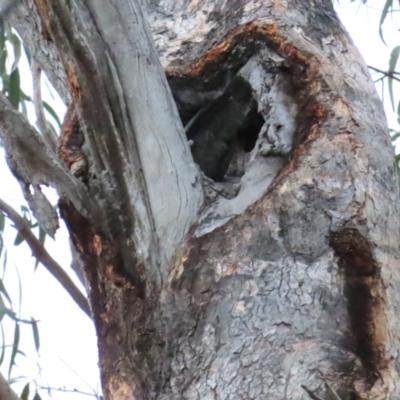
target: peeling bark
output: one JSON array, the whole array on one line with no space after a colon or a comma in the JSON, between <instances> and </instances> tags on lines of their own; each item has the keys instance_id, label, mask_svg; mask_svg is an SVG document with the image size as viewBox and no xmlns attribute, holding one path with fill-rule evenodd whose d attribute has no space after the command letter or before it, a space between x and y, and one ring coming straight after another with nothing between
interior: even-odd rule
<instances>
[{"instance_id":1,"label":"peeling bark","mask_svg":"<svg viewBox=\"0 0 400 400\"><path fill-rule=\"evenodd\" d=\"M398 366L399 261L398 190L393 154L383 109L365 64L342 27L329 0L307 1L296 0L215 2L182 0L142 1L158 53L158 60L147 23L137 2L36 0L36 14L59 55L87 142L92 173L86 187L99 212L83 214L66 192L59 205L84 268L98 337L103 388L107 399L304 399L311 395L329 400L336 393L343 399L399 399ZM239 73L248 80L265 123L245 166L238 196L229 200L216 195L212 204L202 204L201 180L192 161L179 118L186 124L200 109L223 93L228 73ZM19 15L28 3L23 3L14 15ZM159 62L167 75L170 91Z\"/></svg>"}]
</instances>

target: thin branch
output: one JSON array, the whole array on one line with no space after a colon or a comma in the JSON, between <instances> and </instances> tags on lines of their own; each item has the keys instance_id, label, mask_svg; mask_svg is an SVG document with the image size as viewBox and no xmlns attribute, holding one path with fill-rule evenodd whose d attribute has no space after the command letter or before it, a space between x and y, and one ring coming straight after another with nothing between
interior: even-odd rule
<instances>
[{"instance_id":1,"label":"thin branch","mask_svg":"<svg viewBox=\"0 0 400 400\"><path fill-rule=\"evenodd\" d=\"M386 71L384 71L372 66L368 65L368 69L369 68L375 71L376 72L377 72L385 74L388 72ZM393 72L390 72L390 74L396 75L400 75L400 72L395 71L391 71Z\"/></svg>"},{"instance_id":2,"label":"thin branch","mask_svg":"<svg viewBox=\"0 0 400 400\"><path fill-rule=\"evenodd\" d=\"M45 117L42 100L41 89L41 69L33 58L31 61L31 69L33 85L33 101L37 120L37 124L42 134L44 139L54 152L56 151L57 139L56 135L50 127Z\"/></svg>"},{"instance_id":3,"label":"thin branch","mask_svg":"<svg viewBox=\"0 0 400 400\"><path fill-rule=\"evenodd\" d=\"M324 400L322 399L318 396L314 394L314 392L309 389L304 385L301 385L301 386L307 393L312 400Z\"/></svg>"},{"instance_id":4,"label":"thin branch","mask_svg":"<svg viewBox=\"0 0 400 400\"><path fill-rule=\"evenodd\" d=\"M42 135L29 123L25 116L14 108L4 94L0 92L0 138L5 149L7 163L10 167L11 171L18 180L30 185L34 185L49 184L57 189L59 193L63 193L73 204L78 211L87 218L91 219L101 215L101 210L93 197L90 197L87 189L85 185L72 176L44 140ZM38 186L38 196L40 196L40 191Z\"/></svg>"},{"instance_id":5,"label":"thin branch","mask_svg":"<svg viewBox=\"0 0 400 400\"><path fill-rule=\"evenodd\" d=\"M4 377L0 371L0 399L3 400L21 400L13 390L7 381Z\"/></svg>"},{"instance_id":6,"label":"thin branch","mask_svg":"<svg viewBox=\"0 0 400 400\"><path fill-rule=\"evenodd\" d=\"M30 248L33 254L37 259L56 279L64 288L81 309L91 318L91 314L88 302L86 298L63 269L50 255L45 248L34 235L26 221L10 206L2 200L0 198L0 208L13 223L18 231L25 240Z\"/></svg>"},{"instance_id":7,"label":"thin branch","mask_svg":"<svg viewBox=\"0 0 400 400\"><path fill-rule=\"evenodd\" d=\"M384 71L371 66L368 66L368 68L374 71L382 74L387 77L391 78L399 82L400 82L400 78L393 75L400 75L400 73L395 71Z\"/></svg>"},{"instance_id":8,"label":"thin branch","mask_svg":"<svg viewBox=\"0 0 400 400\"><path fill-rule=\"evenodd\" d=\"M333 388L326 380L325 382L324 382L327 389L332 393L336 400L342 400L340 396L338 394Z\"/></svg>"},{"instance_id":9,"label":"thin branch","mask_svg":"<svg viewBox=\"0 0 400 400\"><path fill-rule=\"evenodd\" d=\"M53 391L57 391L67 393L74 393L89 396L94 397L97 399L99 399L103 397L95 393L90 393L75 389L57 388L49 387L38 385L37 388L39 390L46 390L50 392Z\"/></svg>"}]
</instances>

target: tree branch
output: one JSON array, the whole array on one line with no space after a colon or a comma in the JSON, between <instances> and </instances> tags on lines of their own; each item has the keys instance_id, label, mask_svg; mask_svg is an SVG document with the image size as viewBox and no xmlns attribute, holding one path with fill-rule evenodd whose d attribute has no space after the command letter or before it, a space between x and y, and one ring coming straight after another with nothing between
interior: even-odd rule
<instances>
[{"instance_id":1,"label":"tree branch","mask_svg":"<svg viewBox=\"0 0 400 400\"><path fill-rule=\"evenodd\" d=\"M301 386L306 392L312 400L324 400L322 399L318 396L314 394L314 392L309 389L304 385L301 385Z\"/></svg>"},{"instance_id":2,"label":"tree branch","mask_svg":"<svg viewBox=\"0 0 400 400\"><path fill-rule=\"evenodd\" d=\"M4 377L0 371L0 399L3 400L20 400L20 399L11 387L7 381Z\"/></svg>"},{"instance_id":3,"label":"tree branch","mask_svg":"<svg viewBox=\"0 0 400 400\"><path fill-rule=\"evenodd\" d=\"M33 101L37 120L37 124L47 144L51 147L54 152L56 151L57 139L56 135L50 127L45 117L43 106L41 91L41 68L33 58L31 61L31 67L33 86Z\"/></svg>"},{"instance_id":4,"label":"tree branch","mask_svg":"<svg viewBox=\"0 0 400 400\"><path fill-rule=\"evenodd\" d=\"M13 223L18 231L25 240L30 248L32 253L63 287L82 310L91 318L91 314L88 301L82 293L77 287L68 275L62 268L50 255L45 248L34 235L26 221L9 205L0 199L0 208Z\"/></svg>"},{"instance_id":5,"label":"tree branch","mask_svg":"<svg viewBox=\"0 0 400 400\"><path fill-rule=\"evenodd\" d=\"M202 203L202 191L187 141L178 112L162 68L148 23L139 1L108 1L88 0L87 5L98 29L101 33L107 53L104 60L112 73L109 77L109 83L102 77L106 88L111 87L116 91L118 107L123 111L123 129L119 130L119 140L127 146L123 149L128 161L132 154L138 153L140 162L138 166L143 172L143 177L161 253L161 273L169 273L163 261L168 260L191 226L197 219L198 211ZM110 31L109 26L118 27ZM116 104L110 104L116 110Z\"/></svg>"},{"instance_id":6,"label":"tree branch","mask_svg":"<svg viewBox=\"0 0 400 400\"><path fill-rule=\"evenodd\" d=\"M60 194L65 194L80 213L86 217L99 218L100 211L96 210L96 205L88 194L87 188L67 171L55 154L46 143L43 138L26 119L23 114L16 110L10 103L4 94L0 92L0 138L5 149L6 157L7 162L11 170L20 182L24 183L28 190L30 185L38 187L43 184L49 184L57 189ZM35 192L40 196L39 187Z\"/></svg>"},{"instance_id":7,"label":"tree branch","mask_svg":"<svg viewBox=\"0 0 400 400\"><path fill-rule=\"evenodd\" d=\"M55 387L43 386L39 385L38 388L38 390L44 390L48 392L55 391L66 393L72 393L89 396L98 399L102 399L103 397L94 393L90 393L76 389L56 388Z\"/></svg>"},{"instance_id":8,"label":"tree branch","mask_svg":"<svg viewBox=\"0 0 400 400\"><path fill-rule=\"evenodd\" d=\"M382 74L387 77L391 78L399 82L400 82L400 78L399 78L393 75L400 75L400 73L395 71L384 71L368 65L368 68L374 71Z\"/></svg>"},{"instance_id":9,"label":"tree branch","mask_svg":"<svg viewBox=\"0 0 400 400\"><path fill-rule=\"evenodd\" d=\"M85 131L85 143L93 160L91 165L97 181L88 183L96 186L93 197L107 209L107 216L100 221L100 230L117 243L123 255L122 263L137 280L139 271L134 271L139 264L146 267L141 273L158 285L169 273L168 262L196 219L203 200L202 188L175 104L156 50L149 27L138 1L100 1L73 2L68 6L62 1L44 0L37 9L41 17L41 22L48 32L52 42L63 51L59 53L68 76L72 95Z\"/></svg>"},{"instance_id":10,"label":"tree branch","mask_svg":"<svg viewBox=\"0 0 400 400\"><path fill-rule=\"evenodd\" d=\"M13 7L9 8L10 0L0 0L0 7L7 9L6 16L11 23L12 27L17 30L30 54L32 58L36 60L40 66L46 73L47 76L65 103L69 104L71 99L68 91L68 87L66 75L61 63L57 47L48 39L46 29L41 23L36 6L33 1L25 0L13 1Z\"/></svg>"},{"instance_id":11,"label":"tree branch","mask_svg":"<svg viewBox=\"0 0 400 400\"><path fill-rule=\"evenodd\" d=\"M340 396L338 394L333 388L326 380L325 382L324 382L327 389L331 392L335 399L336 400L342 400Z\"/></svg>"}]
</instances>

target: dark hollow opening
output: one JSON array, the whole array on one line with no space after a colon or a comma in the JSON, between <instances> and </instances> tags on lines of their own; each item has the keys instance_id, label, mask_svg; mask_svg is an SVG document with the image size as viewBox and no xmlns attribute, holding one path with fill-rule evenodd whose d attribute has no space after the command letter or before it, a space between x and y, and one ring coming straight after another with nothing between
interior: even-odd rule
<instances>
[{"instance_id":1,"label":"dark hollow opening","mask_svg":"<svg viewBox=\"0 0 400 400\"><path fill-rule=\"evenodd\" d=\"M192 152L193 158L205 175L217 182L224 181L227 175L239 177L244 173L245 153L251 152L255 146L258 136L265 121L258 111L258 103L254 97L252 88L249 82L241 76L235 75L226 85L226 80L221 79L210 86L205 81L203 86L198 82L191 82L191 84L174 91L174 95Z\"/></svg>"}]
</instances>

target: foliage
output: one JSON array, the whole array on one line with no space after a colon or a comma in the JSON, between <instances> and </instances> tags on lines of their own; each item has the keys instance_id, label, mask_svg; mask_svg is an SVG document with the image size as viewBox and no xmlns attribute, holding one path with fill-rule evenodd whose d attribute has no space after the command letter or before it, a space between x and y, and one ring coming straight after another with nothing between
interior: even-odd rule
<instances>
[{"instance_id":1,"label":"foliage","mask_svg":"<svg viewBox=\"0 0 400 400\"><path fill-rule=\"evenodd\" d=\"M54 391L69 393L81 394L99 399L98 390L91 388L90 392L83 392L82 390L50 387L46 381L44 386L39 360L40 340L39 328L40 322L31 316L27 318L22 316L21 307L23 295L22 285L17 265L14 272L18 275L18 283L17 290L13 285L11 297L10 289L6 287L7 268L10 269L10 262L7 256L7 250L4 244L4 230L9 238L13 233L11 227L7 225L5 216L0 210L0 369L11 385L18 383L18 387L23 387L20 396L21 400L42 400L41 393L46 392L51 398ZM22 51L23 45L20 39L8 22L0 19L0 89L7 97L11 104L28 118L28 109L33 106L33 99L26 94L21 86L20 62L24 55ZM19 213L43 246L46 240L46 234L39 226L36 220L32 215L28 207L22 205ZM61 126L61 120L52 106L43 100L42 105L45 112L47 122L56 132ZM16 376L16 367L29 362L35 364L37 371L36 376ZM27 354L22 348L28 341L29 335L36 354ZM20 246L26 239L16 230L13 246ZM35 260L34 269L37 269L39 262ZM29 63L30 59L25 49L25 54ZM17 302L11 300L18 298Z\"/></svg>"},{"instance_id":2,"label":"foliage","mask_svg":"<svg viewBox=\"0 0 400 400\"><path fill-rule=\"evenodd\" d=\"M21 286L19 286L19 300L18 311L15 311L16 308L6 288L5 282L5 278L7 266L7 251L4 247L4 242L3 238L5 227L5 215L0 211L0 259L1 263L0 286L0 331L1 335L0 344L0 366L7 366L8 374L8 379L11 384L22 380L26 380L26 377L19 376L15 378L12 374L13 368L17 364L17 360L26 358L26 354L21 349L20 342L21 332L32 335L32 341L37 352L39 351L40 345L40 339L38 327L38 321L33 318L27 319L21 318L21 309L22 295ZM27 382L21 394L21 400L28 400L30 393L30 382ZM9 331L10 323L14 326L13 334L7 336L6 332ZM38 400L42 400L36 388L33 399Z\"/></svg>"},{"instance_id":3,"label":"foliage","mask_svg":"<svg viewBox=\"0 0 400 400\"><path fill-rule=\"evenodd\" d=\"M369 66L370 70L381 75L373 82L382 84L382 97L384 92L383 85L386 85L388 92L392 109L397 113L397 120L400 125L400 99L396 105L395 98L395 93L393 85L395 81L400 82L400 72L396 70L400 54L400 44L393 47L391 51L387 70L381 70L373 65ZM379 23L377 28L380 39L386 45L383 29L385 23L389 17L398 15L400 9L394 7L400 3L391 0L385 0L382 2L382 6ZM400 131L392 128L390 128L391 139L393 143L400 138ZM369 7L368 0L350 0L350 3L359 2L360 6ZM400 161L400 154L396 154L395 158L396 164L399 167Z\"/></svg>"}]
</instances>

